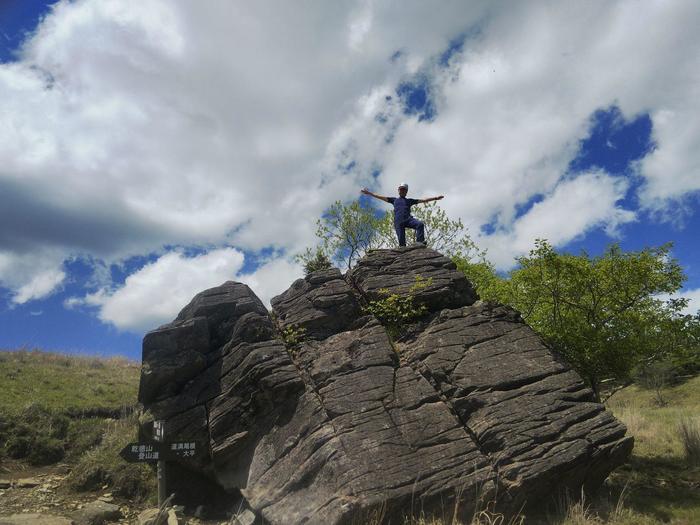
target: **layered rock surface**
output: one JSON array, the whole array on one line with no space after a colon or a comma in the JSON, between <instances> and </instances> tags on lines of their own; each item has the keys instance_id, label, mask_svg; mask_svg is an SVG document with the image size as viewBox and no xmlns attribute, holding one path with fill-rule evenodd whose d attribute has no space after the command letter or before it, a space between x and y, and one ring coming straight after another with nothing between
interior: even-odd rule
<instances>
[{"instance_id":1,"label":"layered rock surface","mask_svg":"<svg viewBox=\"0 0 700 525\"><path fill-rule=\"evenodd\" d=\"M460 511L469 516L479 498L497 501L504 510L533 505L559 488L595 487L630 454L632 439L625 436L625 428L600 405L571 368L544 345L514 310L477 301L471 285L447 258L425 247L373 251L345 276L336 269L314 273L293 283L289 290L272 300L273 318L246 285L230 282L197 295L173 322L150 333L145 337L140 399L151 418L166 419L169 439L194 437L207 446L207 453L181 467L210 480L232 495L239 490L252 509L273 524L349 522L368 510L385 504L390 512L443 510L458 498ZM400 341L392 341L375 317L363 315L363 304L380 296L380 289L407 294L419 276L429 284L414 292L430 313Z\"/></svg>"}]
</instances>

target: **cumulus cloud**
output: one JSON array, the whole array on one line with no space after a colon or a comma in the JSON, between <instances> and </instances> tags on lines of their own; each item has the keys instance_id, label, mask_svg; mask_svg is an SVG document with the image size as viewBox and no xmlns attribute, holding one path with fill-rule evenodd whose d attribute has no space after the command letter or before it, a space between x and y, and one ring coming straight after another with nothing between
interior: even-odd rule
<instances>
[{"instance_id":1,"label":"cumulus cloud","mask_svg":"<svg viewBox=\"0 0 700 525\"><path fill-rule=\"evenodd\" d=\"M165 322L170 321L193 296L204 289L213 287L233 278L244 263L244 255L234 248L224 248L211 251L205 254L189 257L181 252L174 251L164 255L128 276L123 285L115 289L103 288L82 298L72 298L67 300L66 306L73 307L84 305L98 308L98 316L104 322L113 324L119 328L137 331L152 329Z\"/></svg>"},{"instance_id":2,"label":"cumulus cloud","mask_svg":"<svg viewBox=\"0 0 700 525\"><path fill-rule=\"evenodd\" d=\"M624 179L612 177L601 172L583 173L572 180L564 180L540 201L533 204L529 211L515 220L510 228L481 238L481 243L488 251L488 258L500 269L509 269L513 264L513 254L527 253L537 238L545 238L554 245L563 245L595 227L603 227L613 236L620 225L635 220L636 216L634 212L617 207L617 203L624 198L628 185Z\"/></svg>"},{"instance_id":3,"label":"cumulus cloud","mask_svg":"<svg viewBox=\"0 0 700 525\"><path fill-rule=\"evenodd\" d=\"M338 164L345 147L328 147L339 123L351 117L359 101L376 86L404 75L407 65L388 61L398 48L416 64L440 52L457 33L483 16L486 1L465 8L462 2L447 2L439 11L419 1L402 4L402 24L391 7L368 2L359 6L321 1L303 10L284 1L273 7L257 3L212 2L202 6L183 1L150 0L134 6L113 0L60 0L22 48L20 61L0 65L0 241L11 256L32 252L37 260L42 246L57 246L66 258L82 254L109 263L145 253L153 253L168 245L218 245L229 242L249 251L272 245L294 251L312 242L314 220L331 201L356 194L358 172L339 174ZM13 287L28 285L34 276Z\"/></svg>"},{"instance_id":4,"label":"cumulus cloud","mask_svg":"<svg viewBox=\"0 0 700 525\"><path fill-rule=\"evenodd\" d=\"M678 51L700 48L700 39L693 28L700 20L700 8L688 2L656 3L640 17L634 1L612 4L544 5L518 4L490 17L478 35L465 41L464 51L454 56L447 68L434 66L432 87L439 86L435 100L438 116L431 122L412 120L401 123L383 157L383 190L391 193L399 180L421 181L424 194L447 193L444 206L452 216L461 216L472 232L489 223L497 232L493 237L481 236L480 241L502 267L513 266L513 257L526 252L533 237L548 237L556 244L563 244L597 226L604 226L609 234L616 234L616 226L634 219L634 212L619 208L627 183L597 175L605 195L602 200L582 199L575 221L566 206L555 208L546 203L537 204L527 217L518 217L518 209L542 195L552 195L553 188L560 188L581 141L589 132L590 117L596 110L617 105L628 118L649 111L653 122L656 150L639 164L637 173L644 179L641 205L648 210L663 207L671 200L700 188L700 163L696 144L700 138L696 104L700 54ZM592 179L580 178L577 184L582 187ZM683 108L681 113L662 108Z\"/></svg>"},{"instance_id":5,"label":"cumulus cloud","mask_svg":"<svg viewBox=\"0 0 700 525\"><path fill-rule=\"evenodd\" d=\"M263 302L266 306L270 307L270 300L275 296L280 294L286 290L294 280L303 276L303 268L297 263L284 258L276 258L263 263L254 272L236 275L236 280L247 284L252 290Z\"/></svg>"},{"instance_id":6,"label":"cumulus cloud","mask_svg":"<svg viewBox=\"0 0 700 525\"><path fill-rule=\"evenodd\" d=\"M673 211L669 209L669 204L674 204L693 193L700 191L700 152L698 152L698 140L700 136L700 119L688 114L685 108L682 112L678 110L663 109L654 113L654 129L653 136L657 148L641 161L641 172L647 181L641 192L643 203L650 209L673 217ZM700 100L700 77L697 82L694 97Z\"/></svg>"},{"instance_id":7,"label":"cumulus cloud","mask_svg":"<svg viewBox=\"0 0 700 525\"><path fill-rule=\"evenodd\" d=\"M691 289L680 292L678 295L685 298L689 300L688 306L684 309L683 314L689 314L694 315L700 313L700 287L695 289Z\"/></svg>"},{"instance_id":8,"label":"cumulus cloud","mask_svg":"<svg viewBox=\"0 0 700 525\"><path fill-rule=\"evenodd\" d=\"M84 306L97 308L99 319L124 330L139 332L151 329L172 320L183 307L199 292L231 280L246 283L268 307L271 298L285 290L293 279L302 275L302 270L299 264L280 258L263 261L254 272L242 273L244 254L235 248L222 248L191 257L180 251L170 252L147 264L127 277L123 285L114 288L104 287L83 297L73 297L66 300L66 306L72 308Z\"/></svg>"},{"instance_id":9,"label":"cumulus cloud","mask_svg":"<svg viewBox=\"0 0 700 525\"><path fill-rule=\"evenodd\" d=\"M382 193L394 193L398 181L410 181L413 197L445 194L444 207L450 216L461 217L472 233L492 224L494 233L480 238L503 267L524 250L533 235L564 243L596 226L607 225L610 232L636 216L620 204L628 183L601 173L567 173L595 110L617 105L626 118L648 113L652 118L656 149L638 164L642 207L658 210L700 187L698 82L700 53L682 52L700 48L700 4L690 1L650 2L641 10L637 1L566 3L443 2L440 9L419 0L402 2L400 10L382 2L289 4L210 2L195 5L185 0L148 0L134 5L114 0L61 0L25 44L17 62L0 64L0 283L23 302L45 296L61 285L62 261L82 256L103 267L137 255L160 253L159 261L129 277L122 288L108 287L90 297L103 319L119 326L145 326L166 315L150 308L146 277L158 283L169 267L187 272L191 261L180 252L167 253L166 246L208 246L215 259L233 248L252 252L273 245L277 254L293 253L314 242L314 221L333 200L356 198L359 187L373 182ZM397 86L420 82L436 114L422 121L407 112ZM283 256L269 260L249 280L258 284L264 297L278 292L274 271L295 273ZM136 311L140 300L146 311L141 322L125 305ZM538 200L524 216L519 210ZM572 219L569 206L581 206Z\"/></svg>"},{"instance_id":10,"label":"cumulus cloud","mask_svg":"<svg viewBox=\"0 0 700 525\"><path fill-rule=\"evenodd\" d=\"M582 139L587 135L590 115L598 109L618 105L627 117L650 111L655 131L656 151L641 164L640 174L648 181L642 202L647 205L697 189L700 184L700 166L697 148L692 147L700 138L696 100L698 85L698 53L683 53L678 50L700 48L700 39L693 28L700 22L700 8L688 2L655 3L639 14L638 3L622 2L604 5L592 2L583 4L516 4L490 18L480 34L466 42L464 51L452 60L450 67L435 74L442 77L442 90L436 100L438 116L432 123L410 121L402 125L384 159L384 191L391 191L399 179L420 180L428 195L442 187L448 197L443 204L451 214L461 216L474 232L483 224L495 223L497 229L518 230L526 225L521 218L515 223L518 208L541 194L550 193L566 173ZM619 199L604 199L609 210L600 210L601 203L591 203L590 217L615 217L629 220L630 214L616 208ZM533 214L527 220L544 237L551 226L551 221L568 222L570 214L562 207L557 216L540 223ZM580 230L558 236L563 243L590 227L588 219L569 227ZM525 246L514 244L509 255L518 255ZM681 115L661 108L683 108ZM492 246L500 236L484 242Z\"/></svg>"},{"instance_id":11,"label":"cumulus cloud","mask_svg":"<svg viewBox=\"0 0 700 525\"><path fill-rule=\"evenodd\" d=\"M14 291L9 300L15 305L22 304L32 300L45 298L55 292L65 280L66 274L63 268L63 256L60 251L48 249L42 249L37 253L15 253L8 251L0 250L0 285Z\"/></svg>"}]
</instances>

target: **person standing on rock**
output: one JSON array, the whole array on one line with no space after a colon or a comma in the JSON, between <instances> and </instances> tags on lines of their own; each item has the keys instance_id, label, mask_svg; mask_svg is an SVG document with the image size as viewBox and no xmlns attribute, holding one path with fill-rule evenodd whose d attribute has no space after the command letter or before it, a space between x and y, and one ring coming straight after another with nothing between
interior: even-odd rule
<instances>
[{"instance_id":1,"label":"person standing on rock","mask_svg":"<svg viewBox=\"0 0 700 525\"><path fill-rule=\"evenodd\" d=\"M399 197L387 197L378 195L364 188L360 192L391 204L394 206L394 225L400 246L406 246L405 228L410 228L416 230L416 242L425 244L424 223L411 216L411 206L422 203L444 199L444 195L422 199L414 199L406 198L408 190L408 184L402 182L398 187Z\"/></svg>"}]
</instances>

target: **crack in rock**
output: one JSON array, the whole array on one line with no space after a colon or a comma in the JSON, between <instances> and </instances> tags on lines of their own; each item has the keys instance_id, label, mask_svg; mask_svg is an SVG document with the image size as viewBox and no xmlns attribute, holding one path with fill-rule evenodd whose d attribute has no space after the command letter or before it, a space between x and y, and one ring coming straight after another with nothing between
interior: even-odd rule
<instances>
[{"instance_id":1,"label":"crack in rock","mask_svg":"<svg viewBox=\"0 0 700 525\"><path fill-rule=\"evenodd\" d=\"M628 458L633 442L623 427L603 406L593 402L592 394L562 357L549 350L512 308L479 302L473 288L449 259L424 246L372 251L344 276L336 268L312 273L272 300L274 322L256 295L245 284L230 282L198 294L172 322L146 335L139 399L145 410L142 434L149 434L148 419L163 418L179 437L197 435L207 442L208 453L187 463L191 478L235 499L242 495L251 509L271 524L343 524L382 506L388 519L402 517L407 508L442 514L446 500L459 505L458 519L468 520L481 499L497 498L500 511L517 513L526 502L544 501L558 487L595 489L612 470ZM395 344L376 318L362 314L362 304L378 297L380 288L401 294L413 287L416 275L433 281L416 292L416 300L426 305L429 313ZM292 348L284 347L281 333L288 328L304 334L304 340ZM186 495L189 477L184 476L179 490Z\"/></svg>"}]
</instances>

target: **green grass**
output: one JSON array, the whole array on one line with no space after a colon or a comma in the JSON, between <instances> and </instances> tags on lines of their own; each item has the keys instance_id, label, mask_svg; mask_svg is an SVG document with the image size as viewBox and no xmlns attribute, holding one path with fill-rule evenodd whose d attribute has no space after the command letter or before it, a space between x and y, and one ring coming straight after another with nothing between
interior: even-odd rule
<instances>
[{"instance_id":1,"label":"green grass","mask_svg":"<svg viewBox=\"0 0 700 525\"><path fill-rule=\"evenodd\" d=\"M141 365L121 358L106 358L66 355L35 350L11 351L0 351L0 460L11 458L33 465L45 465L63 461L72 465L68 483L76 491L96 490L107 484L114 494L133 500L152 499L155 492L155 475L146 464L127 464L117 454L131 440L136 440L138 426L137 415L130 412L136 404Z\"/></svg>"},{"instance_id":2,"label":"green grass","mask_svg":"<svg viewBox=\"0 0 700 525\"><path fill-rule=\"evenodd\" d=\"M45 352L37 350L20 350L10 351L0 350L0 413L8 415L21 413L28 405L38 404L49 410L64 413L76 413L93 410L117 411L135 405L137 396L140 370L140 364L121 358L104 358L77 356Z\"/></svg>"},{"instance_id":3,"label":"green grass","mask_svg":"<svg viewBox=\"0 0 700 525\"><path fill-rule=\"evenodd\" d=\"M634 385L616 394L609 400L608 405L612 412L628 426L628 432L635 437L635 446L630 462L617 470L610 477L609 484L613 493L621 491L626 485L625 507L653 520L649 523L700 524L700 466L689 461L680 426L685 421L700 430L700 377L695 377L680 384L660 391L665 404L660 405L653 390L646 390Z\"/></svg>"},{"instance_id":4,"label":"green grass","mask_svg":"<svg viewBox=\"0 0 700 525\"><path fill-rule=\"evenodd\" d=\"M114 432L113 418L125 418L136 404L141 365L121 358L104 358L68 355L31 350L2 351L0 353L0 461L13 459L33 465L49 465L63 460L73 464L81 462L86 452L100 447ZM105 481L118 478L107 472Z\"/></svg>"},{"instance_id":5,"label":"green grass","mask_svg":"<svg viewBox=\"0 0 700 525\"><path fill-rule=\"evenodd\" d=\"M91 491L100 489L106 483L113 494L132 500L153 500L156 493L156 482L153 470L147 465L143 463L127 463L120 458L119 453L129 442L137 441L138 418L133 414L127 418L107 422L100 443L81 455L70 473L67 480L71 488L77 491Z\"/></svg>"}]
</instances>

